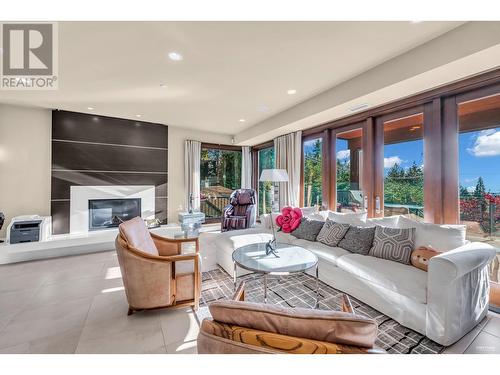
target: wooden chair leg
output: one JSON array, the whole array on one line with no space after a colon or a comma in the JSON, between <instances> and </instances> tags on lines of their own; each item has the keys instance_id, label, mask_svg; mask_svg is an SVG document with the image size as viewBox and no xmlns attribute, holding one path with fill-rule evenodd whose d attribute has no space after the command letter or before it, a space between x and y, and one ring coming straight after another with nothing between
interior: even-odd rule
<instances>
[{"instance_id":1,"label":"wooden chair leg","mask_svg":"<svg viewBox=\"0 0 500 375\"><path fill-rule=\"evenodd\" d=\"M235 301L244 301L245 299L245 283L246 282L242 281L237 288L233 296L232 300Z\"/></svg>"}]
</instances>

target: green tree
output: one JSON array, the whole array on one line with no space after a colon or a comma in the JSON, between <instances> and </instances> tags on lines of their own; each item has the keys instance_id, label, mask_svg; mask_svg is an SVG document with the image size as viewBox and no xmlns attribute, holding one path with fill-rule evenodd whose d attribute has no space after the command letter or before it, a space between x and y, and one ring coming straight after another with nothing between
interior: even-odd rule
<instances>
[{"instance_id":1,"label":"green tree","mask_svg":"<svg viewBox=\"0 0 500 375\"><path fill-rule=\"evenodd\" d=\"M322 199L322 148L321 139L315 139L311 149L306 149L304 155L304 184L305 206L311 206L319 202L321 205Z\"/></svg>"},{"instance_id":2,"label":"green tree","mask_svg":"<svg viewBox=\"0 0 500 375\"><path fill-rule=\"evenodd\" d=\"M471 197L471 195L469 191L464 186L460 184L459 190L460 194L460 198L465 199L470 199Z\"/></svg>"},{"instance_id":3,"label":"green tree","mask_svg":"<svg viewBox=\"0 0 500 375\"><path fill-rule=\"evenodd\" d=\"M391 167L387 173L384 183L385 202L399 204L423 206L423 169L414 162L410 167L406 170L396 163L395 165Z\"/></svg>"},{"instance_id":4,"label":"green tree","mask_svg":"<svg viewBox=\"0 0 500 375\"><path fill-rule=\"evenodd\" d=\"M486 199L484 198L485 192L486 194L484 182L482 178L483 177L479 177L473 194L475 198L479 201L481 208L482 212L486 211L487 205Z\"/></svg>"}]
</instances>

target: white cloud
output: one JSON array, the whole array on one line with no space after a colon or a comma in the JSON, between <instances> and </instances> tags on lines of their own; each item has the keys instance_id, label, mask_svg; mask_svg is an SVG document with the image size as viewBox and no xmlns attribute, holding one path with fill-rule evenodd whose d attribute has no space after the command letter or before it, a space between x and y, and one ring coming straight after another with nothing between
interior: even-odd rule
<instances>
[{"instance_id":1,"label":"white cloud","mask_svg":"<svg viewBox=\"0 0 500 375\"><path fill-rule=\"evenodd\" d=\"M343 160L346 159L350 158L350 150L342 150L337 152L337 159Z\"/></svg>"},{"instance_id":2,"label":"white cloud","mask_svg":"<svg viewBox=\"0 0 500 375\"><path fill-rule=\"evenodd\" d=\"M478 136L473 147L466 150L476 157L481 157L496 156L500 155L500 131L496 131L493 129L481 131Z\"/></svg>"},{"instance_id":3,"label":"white cloud","mask_svg":"<svg viewBox=\"0 0 500 375\"><path fill-rule=\"evenodd\" d=\"M384 168L391 168L396 164L400 165L406 161L402 160L399 156L392 156L390 157L384 158Z\"/></svg>"},{"instance_id":4,"label":"white cloud","mask_svg":"<svg viewBox=\"0 0 500 375\"><path fill-rule=\"evenodd\" d=\"M473 193L475 190L475 186L470 186L465 189L470 193Z\"/></svg>"},{"instance_id":5,"label":"white cloud","mask_svg":"<svg viewBox=\"0 0 500 375\"><path fill-rule=\"evenodd\" d=\"M478 178L479 177L476 177L472 178L467 178L463 180L467 183L468 183L476 181Z\"/></svg>"}]
</instances>

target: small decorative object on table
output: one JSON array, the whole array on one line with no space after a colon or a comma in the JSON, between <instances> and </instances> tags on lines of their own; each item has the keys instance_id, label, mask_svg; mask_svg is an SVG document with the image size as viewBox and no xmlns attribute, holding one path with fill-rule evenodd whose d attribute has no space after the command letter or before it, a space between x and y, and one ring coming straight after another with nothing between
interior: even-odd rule
<instances>
[{"instance_id":1,"label":"small decorative object on table","mask_svg":"<svg viewBox=\"0 0 500 375\"><path fill-rule=\"evenodd\" d=\"M179 223L181 224L181 228L186 238L193 237L197 237L202 224L205 222L205 214L201 212L179 212L178 217Z\"/></svg>"},{"instance_id":2,"label":"small decorative object on table","mask_svg":"<svg viewBox=\"0 0 500 375\"><path fill-rule=\"evenodd\" d=\"M302 211L298 208L287 207L282 208L282 214L276 218L276 224L278 227L278 232L281 231L285 233L290 233L299 227L301 221L302 215ZM271 216L271 221L273 232L273 239L269 241L266 245L266 253L267 255L271 253L276 256L278 256L276 252L276 237L274 229L274 224Z\"/></svg>"},{"instance_id":3,"label":"small decorative object on table","mask_svg":"<svg viewBox=\"0 0 500 375\"><path fill-rule=\"evenodd\" d=\"M0 230L2 229L5 219L5 217L3 213L4 212L0 212ZM0 239L0 243L2 243L5 241L1 240Z\"/></svg>"},{"instance_id":4,"label":"small decorative object on table","mask_svg":"<svg viewBox=\"0 0 500 375\"><path fill-rule=\"evenodd\" d=\"M144 220L148 229L152 229L157 228L161 226L161 223L159 219L155 218L156 219L148 219Z\"/></svg>"}]
</instances>

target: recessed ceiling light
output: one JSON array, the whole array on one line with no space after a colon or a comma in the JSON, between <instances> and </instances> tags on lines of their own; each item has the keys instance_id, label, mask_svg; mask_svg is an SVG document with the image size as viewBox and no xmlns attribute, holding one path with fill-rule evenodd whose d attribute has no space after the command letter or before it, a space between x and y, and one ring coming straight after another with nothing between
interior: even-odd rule
<instances>
[{"instance_id":1,"label":"recessed ceiling light","mask_svg":"<svg viewBox=\"0 0 500 375\"><path fill-rule=\"evenodd\" d=\"M160 85L161 88L165 88L168 86L166 84L162 83Z\"/></svg>"},{"instance_id":2,"label":"recessed ceiling light","mask_svg":"<svg viewBox=\"0 0 500 375\"><path fill-rule=\"evenodd\" d=\"M245 119L241 118L240 120L239 118L239 122L243 122L241 123L245 122Z\"/></svg>"},{"instance_id":3,"label":"recessed ceiling light","mask_svg":"<svg viewBox=\"0 0 500 375\"><path fill-rule=\"evenodd\" d=\"M289 89L288 91L287 89L287 94L290 95L292 95L296 94L297 90L295 89Z\"/></svg>"},{"instance_id":4,"label":"recessed ceiling light","mask_svg":"<svg viewBox=\"0 0 500 375\"><path fill-rule=\"evenodd\" d=\"M175 61L179 61L183 60L183 56L179 53L174 51L170 52L169 52L168 56L171 60Z\"/></svg>"},{"instance_id":5,"label":"recessed ceiling light","mask_svg":"<svg viewBox=\"0 0 500 375\"><path fill-rule=\"evenodd\" d=\"M141 114L137 114L136 117L140 118L142 115Z\"/></svg>"},{"instance_id":6,"label":"recessed ceiling light","mask_svg":"<svg viewBox=\"0 0 500 375\"><path fill-rule=\"evenodd\" d=\"M95 108L91 107L87 107L88 110L93 110Z\"/></svg>"}]
</instances>

